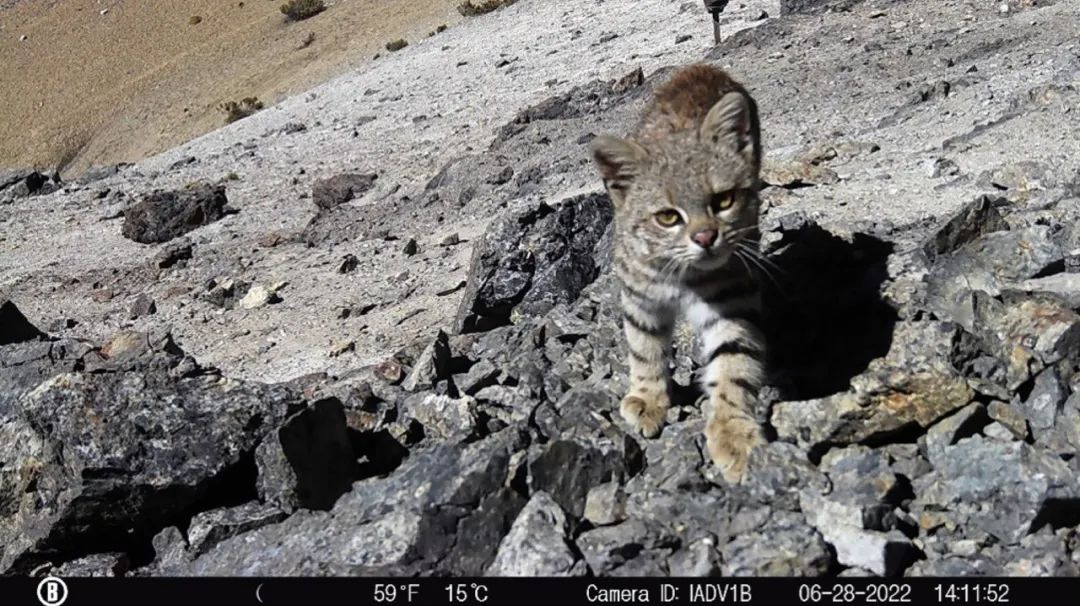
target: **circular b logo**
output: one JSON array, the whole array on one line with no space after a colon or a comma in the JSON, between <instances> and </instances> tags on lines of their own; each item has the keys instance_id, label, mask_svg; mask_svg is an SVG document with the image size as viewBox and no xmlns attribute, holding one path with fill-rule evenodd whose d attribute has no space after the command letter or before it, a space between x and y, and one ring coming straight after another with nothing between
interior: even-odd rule
<instances>
[{"instance_id":1,"label":"circular b logo","mask_svg":"<svg viewBox=\"0 0 1080 606\"><path fill-rule=\"evenodd\" d=\"M68 596L68 589L66 583L58 577L49 576L42 579L37 588L37 597L40 603L45 606L60 606L65 602Z\"/></svg>"}]
</instances>

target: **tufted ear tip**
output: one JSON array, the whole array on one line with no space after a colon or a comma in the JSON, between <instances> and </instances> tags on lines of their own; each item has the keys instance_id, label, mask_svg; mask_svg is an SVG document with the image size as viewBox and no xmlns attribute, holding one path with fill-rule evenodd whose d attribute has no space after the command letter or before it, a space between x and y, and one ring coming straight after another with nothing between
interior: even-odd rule
<instances>
[{"instance_id":1,"label":"tufted ear tip","mask_svg":"<svg viewBox=\"0 0 1080 606\"><path fill-rule=\"evenodd\" d=\"M713 105L703 121L700 130L700 137L702 141L709 142L714 145L724 146L735 151L743 152L754 149L753 117L751 103L748 97L740 92L729 92Z\"/></svg>"}]
</instances>

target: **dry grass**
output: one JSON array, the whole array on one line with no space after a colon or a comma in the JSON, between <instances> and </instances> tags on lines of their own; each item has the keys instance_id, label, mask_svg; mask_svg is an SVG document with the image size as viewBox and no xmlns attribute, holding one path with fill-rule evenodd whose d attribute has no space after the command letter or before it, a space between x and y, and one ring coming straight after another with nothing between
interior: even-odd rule
<instances>
[{"instance_id":1,"label":"dry grass","mask_svg":"<svg viewBox=\"0 0 1080 606\"><path fill-rule=\"evenodd\" d=\"M231 123L247 117L264 108L263 103L254 97L247 97L238 102L236 101L230 101L223 103L220 107L226 114L226 124Z\"/></svg>"},{"instance_id":2,"label":"dry grass","mask_svg":"<svg viewBox=\"0 0 1080 606\"><path fill-rule=\"evenodd\" d=\"M322 12L326 9L325 3L321 0L290 0L279 8L289 21L301 21L312 17Z\"/></svg>"},{"instance_id":3,"label":"dry grass","mask_svg":"<svg viewBox=\"0 0 1080 606\"><path fill-rule=\"evenodd\" d=\"M468 17L485 14L493 11L499 8L513 4L517 0L466 0L457 7L458 12L462 15Z\"/></svg>"}]
</instances>

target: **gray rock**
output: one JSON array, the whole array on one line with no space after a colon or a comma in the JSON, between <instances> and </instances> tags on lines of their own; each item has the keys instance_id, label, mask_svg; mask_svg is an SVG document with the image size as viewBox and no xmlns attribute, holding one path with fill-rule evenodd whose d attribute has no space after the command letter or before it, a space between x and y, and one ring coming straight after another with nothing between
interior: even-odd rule
<instances>
[{"instance_id":1,"label":"gray rock","mask_svg":"<svg viewBox=\"0 0 1080 606\"><path fill-rule=\"evenodd\" d=\"M418 356L411 370L402 383L402 388L408 391L416 391L420 389L432 389L439 380L450 378L450 360L451 356L447 335L440 330L435 337Z\"/></svg>"},{"instance_id":2,"label":"gray rock","mask_svg":"<svg viewBox=\"0 0 1080 606\"><path fill-rule=\"evenodd\" d=\"M1001 422L996 421L987 425L982 432L985 437L1004 442L1009 442L1016 441L1019 437L1015 428L1007 425Z\"/></svg>"},{"instance_id":3,"label":"gray rock","mask_svg":"<svg viewBox=\"0 0 1080 606\"><path fill-rule=\"evenodd\" d=\"M835 548L838 562L845 565L862 567L882 576L893 576L899 574L915 559L916 551L910 540L897 530L883 532L864 529L862 509L806 490L801 495L801 508L806 512L809 521L822 535L825 541Z\"/></svg>"},{"instance_id":4,"label":"gray rock","mask_svg":"<svg viewBox=\"0 0 1080 606\"><path fill-rule=\"evenodd\" d=\"M189 241L185 239L174 242L168 242L155 257L153 262L154 266L160 269L165 269L176 266L185 266L187 261L190 261L193 257L193 244Z\"/></svg>"},{"instance_id":5,"label":"gray rock","mask_svg":"<svg viewBox=\"0 0 1080 606\"><path fill-rule=\"evenodd\" d=\"M1035 226L1019 230L988 233L965 244L955 251L939 258L927 277L927 306L941 318L956 322L969 331L975 332L977 323L976 311L972 304L971 293L976 290L996 297L1008 286L1033 278L1064 258L1064 252L1052 239L1046 226Z\"/></svg>"},{"instance_id":6,"label":"gray rock","mask_svg":"<svg viewBox=\"0 0 1080 606\"><path fill-rule=\"evenodd\" d=\"M6 202L19 198L23 198L31 196L44 195L55 192L59 188L58 181L36 171L15 170L0 172L0 201Z\"/></svg>"},{"instance_id":7,"label":"gray rock","mask_svg":"<svg viewBox=\"0 0 1080 606\"><path fill-rule=\"evenodd\" d=\"M82 184L87 184L102 180L116 175L132 165L129 163L119 163L117 164L98 166L91 166L79 177L78 182Z\"/></svg>"},{"instance_id":8,"label":"gray rock","mask_svg":"<svg viewBox=\"0 0 1080 606\"><path fill-rule=\"evenodd\" d=\"M153 565L161 570L185 564L191 559L183 533L175 525L165 528L153 537L152 544L155 555Z\"/></svg>"},{"instance_id":9,"label":"gray rock","mask_svg":"<svg viewBox=\"0 0 1080 606\"><path fill-rule=\"evenodd\" d=\"M1059 298L1068 307L1075 311L1080 311L1080 273L1059 273L1051 275L1022 281L1012 287L1005 288L1004 292L1009 293L1046 294Z\"/></svg>"},{"instance_id":10,"label":"gray rock","mask_svg":"<svg viewBox=\"0 0 1080 606\"><path fill-rule=\"evenodd\" d=\"M130 561L125 553L101 553L87 556L66 562L54 569L51 574L60 578L79 577L122 577L130 570Z\"/></svg>"},{"instance_id":11,"label":"gray rock","mask_svg":"<svg viewBox=\"0 0 1080 606\"><path fill-rule=\"evenodd\" d=\"M802 513L778 512L768 516L764 525L751 532L742 533L721 546L722 562L721 572L725 576L821 576L829 570L833 559L820 533L808 523Z\"/></svg>"},{"instance_id":12,"label":"gray rock","mask_svg":"<svg viewBox=\"0 0 1080 606\"><path fill-rule=\"evenodd\" d=\"M529 462L529 480L531 490L547 492L572 518L583 518L588 491L597 486L625 476L626 470L622 454L614 450L605 450L571 440L558 440L548 444Z\"/></svg>"},{"instance_id":13,"label":"gray rock","mask_svg":"<svg viewBox=\"0 0 1080 606\"><path fill-rule=\"evenodd\" d=\"M491 576L581 576L586 569L568 545L568 526L565 514L550 496L542 491L534 494L518 515L506 536L501 541L493 562L484 573Z\"/></svg>"},{"instance_id":14,"label":"gray rock","mask_svg":"<svg viewBox=\"0 0 1080 606\"><path fill-rule=\"evenodd\" d=\"M821 465L832 485L832 490L824 498L858 513L857 527L869 530L887 531L895 527L896 521L893 510L905 497L905 484L891 468L887 454L857 445L829 451L822 459Z\"/></svg>"},{"instance_id":15,"label":"gray rock","mask_svg":"<svg viewBox=\"0 0 1080 606\"><path fill-rule=\"evenodd\" d=\"M1022 411L1016 407L999 402L991 402L986 408L986 413L1012 434L1011 440L1027 440L1028 426L1027 419ZM987 428L992 433L993 429Z\"/></svg>"},{"instance_id":16,"label":"gray rock","mask_svg":"<svg viewBox=\"0 0 1080 606\"><path fill-rule=\"evenodd\" d=\"M54 550L83 549L78 545L149 540L149 532L181 520L195 503L221 498L232 491L252 489L243 483L250 472L250 455L261 437L283 420L296 399L287 389L225 379L192 366L174 344L150 347L144 338L127 351L113 344L116 355L94 373L62 373L49 378L0 413L0 494L13 495L0 510L0 570L23 571Z\"/></svg>"},{"instance_id":17,"label":"gray rock","mask_svg":"<svg viewBox=\"0 0 1080 606\"><path fill-rule=\"evenodd\" d=\"M343 256L341 263L338 268L338 273L343 274L351 273L356 270L359 265L359 259L350 253Z\"/></svg>"},{"instance_id":18,"label":"gray rock","mask_svg":"<svg viewBox=\"0 0 1080 606\"><path fill-rule=\"evenodd\" d=\"M84 365L84 357L91 354L93 347L86 343L67 338L51 341L40 340L0 346L0 417L4 417L21 396L35 387L48 378L60 374L74 371Z\"/></svg>"},{"instance_id":19,"label":"gray rock","mask_svg":"<svg viewBox=\"0 0 1080 606\"><path fill-rule=\"evenodd\" d=\"M781 402L774 406L771 420L781 438L794 441L806 448L829 444L851 444L912 426L926 428L944 416L967 405L973 398L974 392L967 382L952 369L947 358L952 332L931 324L921 333L897 331L888 356L872 362L866 372L852 379L850 391L818 399L800 402ZM903 330L920 330L915 324Z\"/></svg>"},{"instance_id":20,"label":"gray rock","mask_svg":"<svg viewBox=\"0 0 1080 606\"><path fill-rule=\"evenodd\" d=\"M255 309L273 303L279 302L282 300L273 289L262 284L255 283L251 285L237 302L237 307L248 310Z\"/></svg>"},{"instance_id":21,"label":"gray rock","mask_svg":"<svg viewBox=\"0 0 1080 606\"><path fill-rule=\"evenodd\" d=\"M693 542L677 551L668 558L668 570L671 576L678 577L712 577L719 576L721 572L721 556L717 549L715 540L711 537L704 537Z\"/></svg>"},{"instance_id":22,"label":"gray rock","mask_svg":"<svg viewBox=\"0 0 1080 606\"><path fill-rule=\"evenodd\" d=\"M1005 370L1004 387L1014 392L1045 367L1069 360L1076 360L1080 354L1080 316L1057 301L1033 298L1001 303L983 292L974 292L971 299L975 322L972 330L984 349L998 360Z\"/></svg>"},{"instance_id":23,"label":"gray rock","mask_svg":"<svg viewBox=\"0 0 1080 606\"><path fill-rule=\"evenodd\" d=\"M165 242L223 218L227 213L228 200L223 185L198 184L181 190L173 191L156 191L143 197L141 201L125 211L124 223L121 231L123 236L136 242L148 244Z\"/></svg>"},{"instance_id":24,"label":"gray rock","mask_svg":"<svg viewBox=\"0 0 1080 606\"><path fill-rule=\"evenodd\" d=\"M312 200L320 209L329 210L364 194L373 187L379 175L373 174L348 173L337 175L317 181L312 187Z\"/></svg>"},{"instance_id":25,"label":"gray rock","mask_svg":"<svg viewBox=\"0 0 1080 606\"><path fill-rule=\"evenodd\" d=\"M140 294L132 304L129 315L130 319L136 319L156 313L157 309L154 300L146 294Z\"/></svg>"},{"instance_id":26,"label":"gray rock","mask_svg":"<svg viewBox=\"0 0 1080 606\"><path fill-rule=\"evenodd\" d=\"M468 280L455 322L456 332L475 332L506 324L521 315L541 315L551 310L556 304L575 301L582 289L598 277L601 269L595 261L595 248L611 222L613 213L610 203L604 195L590 195L568 199L552 207L545 205L496 221L474 249Z\"/></svg>"},{"instance_id":27,"label":"gray rock","mask_svg":"<svg viewBox=\"0 0 1080 606\"><path fill-rule=\"evenodd\" d=\"M515 432L502 432L487 439L463 447L442 444L414 451L396 472L385 478L372 478L359 482L327 512L299 511L283 521L223 541L202 556L166 571L171 574L200 576L215 575L315 575L406 574L426 571L446 575L481 575L494 559L496 549L525 502L508 484L512 454L519 446Z\"/></svg>"},{"instance_id":28,"label":"gray rock","mask_svg":"<svg viewBox=\"0 0 1080 606\"><path fill-rule=\"evenodd\" d=\"M970 436L981 425L985 425L984 419L988 416L986 406L979 402L975 402L968 405L930 427L926 434L925 441L928 458L933 461L939 459L946 447L955 443L961 438Z\"/></svg>"},{"instance_id":29,"label":"gray rock","mask_svg":"<svg viewBox=\"0 0 1080 606\"><path fill-rule=\"evenodd\" d=\"M626 519L625 495L622 486L619 482L613 481L592 488L587 492L583 517L595 526L603 526L617 523Z\"/></svg>"},{"instance_id":30,"label":"gray rock","mask_svg":"<svg viewBox=\"0 0 1080 606\"><path fill-rule=\"evenodd\" d=\"M1055 425L1064 403L1068 396L1068 391L1055 367L1050 367L1039 374L1035 379L1032 391L1019 407L1028 421L1032 430L1036 435L1036 439L1045 431L1052 429Z\"/></svg>"},{"instance_id":31,"label":"gray rock","mask_svg":"<svg viewBox=\"0 0 1080 606\"><path fill-rule=\"evenodd\" d=\"M499 374L499 369L490 361L486 359L481 359L471 366L466 374L454 376L454 382L460 391L466 394L473 395L485 388L494 385Z\"/></svg>"},{"instance_id":32,"label":"gray rock","mask_svg":"<svg viewBox=\"0 0 1080 606\"><path fill-rule=\"evenodd\" d=\"M1069 444L1075 449L1080 450L1080 391L1073 393L1063 406L1063 411L1058 420L1059 429L1064 435L1068 444Z\"/></svg>"},{"instance_id":33,"label":"gray rock","mask_svg":"<svg viewBox=\"0 0 1080 606\"><path fill-rule=\"evenodd\" d=\"M1020 161L993 168L980 174L977 183L982 187L1021 192L1044 189L1055 184L1056 179L1053 173L1053 169L1044 163L1028 161Z\"/></svg>"},{"instance_id":34,"label":"gray rock","mask_svg":"<svg viewBox=\"0 0 1080 606\"><path fill-rule=\"evenodd\" d=\"M954 252L966 244L992 232L1008 230L1008 225L997 208L1001 199L983 195L963 206L946 221L923 246L924 253L933 261L940 255L946 255Z\"/></svg>"},{"instance_id":35,"label":"gray rock","mask_svg":"<svg viewBox=\"0 0 1080 606\"><path fill-rule=\"evenodd\" d=\"M971 557L950 557L916 562L907 572L908 576L920 577L949 576L957 577L966 576L1001 576L1003 572L1002 568L988 558L981 555Z\"/></svg>"},{"instance_id":36,"label":"gray rock","mask_svg":"<svg viewBox=\"0 0 1080 606\"><path fill-rule=\"evenodd\" d=\"M251 502L235 507L222 508L201 512L193 517L188 528L187 537L190 547L190 552L195 556L201 555L220 542L248 531L279 522L287 517L286 513L275 506Z\"/></svg>"},{"instance_id":37,"label":"gray rock","mask_svg":"<svg viewBox=\"0 0 1080 606\"><path fill-rule=\"evenodd\" d=\"M1080 482L1066 463L1057 457L1049 456L1023 442L998 442L974 435L946 448L932 472L915 481L916 505L938 511L950 511L967 518L972 526L987 532L1006 544L1016 543L1025 535L1036 529L1035 524L1050 523L1059 516L1069 519L1069 508L1059 508L1055 503L1074 501L1080 497Z\"/></svg>"},{"instance_id":38,"label":"gray rock","mask_svg":"<svg viewBox=\"0 0 1080 606\"><path fill-rule=\"evenodd\" d=\"M477 432L479 416L477 401L469 395L457 398L428 393L430 394L418 394L407 399L402 410L408 418L416 420L424 426L426 435L430 435L438 439L462 442L473 436Z\"/></svg>"},{"instance_id":39,"label":"gray rock","mask_svg":"<svg viewBox=\"0 0 1080 606\"><path fill-rule=\"evenodd\" d=\"M803 14L813 14L827 11L830 7L837 6L837 7L852 4L852 2L843 0L780 0L779 7L780 15Z\"/></svg>"},{"instance_id":40,"label":"gray rock","mask_svg":"<svg viewBox=\"0 0 1080 606\"><path fill-rule=\"evenodd\" d=\"M679 545L679 540L660 526L634 519L630 519L620 524L593 529L582 534L575 540L593 575L636 576L645 574L658 575L664 572L665 561Z\"/></svg>"}]
</instances>

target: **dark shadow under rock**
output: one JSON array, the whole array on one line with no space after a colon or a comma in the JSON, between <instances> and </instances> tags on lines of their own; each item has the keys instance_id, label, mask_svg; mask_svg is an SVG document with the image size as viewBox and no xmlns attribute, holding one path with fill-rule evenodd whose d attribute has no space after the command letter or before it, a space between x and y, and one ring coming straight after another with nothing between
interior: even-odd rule
<instances>
[{"instance_id":1,"label":"dark shadow under rock","mask_svg":"<svg viewBox=\"0 0 1080 606\"><path fill-rule=\"evenodd\" d=\"M55 175L51 178L39 172L30 170L0 171L0 201L10 201L15 199L52 193L59 189L60 185L59 177Z\"/></svg>"},{"instance_id":2,"label":"dark shadow under rock","mask_svg":"<svg viewBox=\"0 0 1080 606\"><path fill-rule=\"evenodd\" d=\"M898 314L882 299L881 290L887 278L886 261L894 245L867 234L856 234L848 241L810 223L785 233L771 258L779 270L770 270L776 279L763 279L763 325L766 331L773 382L785 400L811 399L847 390L851 379L866 369L871 360L887 354Z\"/></svg>"},{"instance_id":3,"label":"dark shadow under rock","mask_svg":"<svg viewBox=\"0 0 1080 606\"><path fill-rule=\"evenodd\" d=\"M287 419L276 432L276 439L267 439L257 448L256 457L259 468L258 492L263 501L274 503L286 511L302 508L317 510L329 510L341 495L350 489L359 472L347 428L345 413L341 402L334 398L327 398L316 402Z\"/></svg>"},{"instance_id":4,"label":"dark shadow under rock","mask_svg":"<svg viewBox=\"0 0 1080 606\"><path fill-rule=\"evenodd\" d=\"M0 300L0 345L6 345L30 341L44 336L22 313L11 300Z\"/></svg>"}]
</instances>

